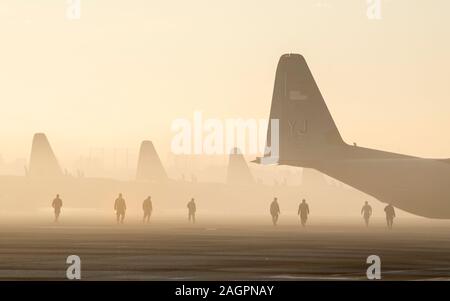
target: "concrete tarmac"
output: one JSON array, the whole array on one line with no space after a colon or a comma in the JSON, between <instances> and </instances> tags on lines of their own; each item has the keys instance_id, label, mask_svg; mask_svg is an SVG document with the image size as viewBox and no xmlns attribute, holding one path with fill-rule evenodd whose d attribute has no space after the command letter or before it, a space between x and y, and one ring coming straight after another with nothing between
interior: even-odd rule
<instances>
[{"instance_id":1,"label":"concrete tarmac","mask_svg":"<svg viewBox=\"0 0 450 301\"><path fill-rule=\"evenodd\" d=\"M388 231L381 222L367 229L363 226L336 224L315 225L304 228L297 225L282 225L275 227L268 225L234 225L206 224L196 225L167 223L144 225L139 224L127 225L68 225L51 223L43 225L14 226L2 225L0 232L0 280L64 280L66 276L66 258L70 255L78 255L82 259L82 280L365 280L368 255L377 255L381 257L382 279L387 280L450 280L450 225L424 226L412 224Z\"/></svg>"}]
</instances>

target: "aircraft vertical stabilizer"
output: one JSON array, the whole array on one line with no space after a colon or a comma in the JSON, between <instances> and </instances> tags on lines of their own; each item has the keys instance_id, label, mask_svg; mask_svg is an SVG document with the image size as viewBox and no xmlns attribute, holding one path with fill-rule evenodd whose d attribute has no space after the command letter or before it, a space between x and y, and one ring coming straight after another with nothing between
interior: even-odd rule
<instances>
[{"instance_id":1,"label":"aircraft vertical stabilizer","mask_svg":"<svg viewBox=\"0 0 450 301\"><path fill-rule=\"evenodd\" d=\"M55 155L45 134L41 133L35 134L33 139L29 167L29 173L28 173L30 177L49 178L62 176L62 172L58 162Z\"/></svg>"},{"instance_id":2,"label":"aircraft vertical stabilizer","mask_svg":"<svg viewBox=\"0 0 450 301\"><path fill-rule=\"evenodd\" d=\"M279 164L288 164L292 161L315 159L321 157L323 150L330 146L337 145L345 145L328 109L310 70L303 56L296 54L285 54L280 58L277 69L276 74L271 107L267 140L267 149L270 150L272 146L272 134L276 136L278 135L279 147L278 155L279 159ZM279 124L279 133L272 133L272 122L276 120ZM266 153L265 158L273 154Z\"/></svg>"},{"instance_id":3,"label":"aircraft vertical stabilizer","mask_svg":"<svg viewBox=\"0 0 450 301\"><path fill-rule=\"evenodd\" d=\"M141 145L140 150L137 169L136 179L139 181L150 181L161 182L167 180L167 174L157 153L152 142L150 141L143 141Z\"/></svg>"}]
</instances>

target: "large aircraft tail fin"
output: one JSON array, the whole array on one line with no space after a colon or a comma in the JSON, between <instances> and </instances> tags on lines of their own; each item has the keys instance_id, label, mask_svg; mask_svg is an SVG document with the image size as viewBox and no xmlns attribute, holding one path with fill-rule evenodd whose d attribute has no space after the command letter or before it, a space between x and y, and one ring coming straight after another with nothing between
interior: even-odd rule
<instances>
[{"instance_id":1,"label":"large aircraft tail fin","mask_svg":"<svg viewBox=\"0 0 450 301\"><path fill-rule=\"evenodd\" d=\"M148 181L161 182L166 181L168 177L156 150L152 142L150 141L142 141L139 154L136 178L137 181Z\"/></svg>"},{"instance_id":2,"label":"large aircraft tail fin","mask_svg":"<svg viewBox=\"0 0 450 301\"><path fill-rule=\"evenodd\" d=\"M303 56L296 54L285 54L280 58L277 69L270 115L266 152L261 161L270 158L266 163L275 163L283 164L292 161L310 160L319 157L326 147L332 145L345 145L343 141ZM273 158L278 158L275 162L273 162Z\"/></svg>"},{"instance_id":3,"label":"large aircraft tail fin","mask_svg":"<svg viewBox=\"0 0 450 301\"><path fill-rule=\"evenodd\" d=\"M50 178L62 176L61 168L52 149L48 140L45 134L41 133L36 133L33 138L32 147L30 158L29 169L28 175L35 178Z\"/></svg>"}]
</instances>

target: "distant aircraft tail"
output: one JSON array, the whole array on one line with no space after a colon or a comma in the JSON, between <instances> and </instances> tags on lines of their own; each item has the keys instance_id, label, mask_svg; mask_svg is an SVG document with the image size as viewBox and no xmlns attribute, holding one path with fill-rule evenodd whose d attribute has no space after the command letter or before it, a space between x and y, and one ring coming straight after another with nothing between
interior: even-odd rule
<instances>
[{"instance_id":1,"label":"distant aircraft tail","mask_svg":"<svg viewBox=\"0 0 450 301\"><path fill-rule=\"evenodd\" d=\"M142 141L139 154L136 178L137 181L147 181L162 182L167 180L167 175L165 170L153 144L151 141Z\"/></svg>"},{"instance_id":2,"label":"distant aircraft tail","mask_svg":"<svg viewBox=\"0 0 450 301\"><path fill-rule=\"evenodd\" d=\"M345 145L311 73L303 56L296 54L285 54L280 58L277 69L270 115L269 128L267 136L266 153L258 162L264 163L263 160L275 157L278 157L277 164L288 164L294 161L304 161L318 159L325 155L327 147L334 145ZM275 144L279 145L278 150Z\"/></svg>"},{"instance_id":3,"label":"distant aircraft tail","mask_svg":"<svg viewBox=\"0 0 450 301\"><path fill-rule=\"evenodd\" d=\"M62 176L62 171L60 166L45 134L41 133L36 133L33 138L29 167L27 175L36 178L51 178L58 177Z\"/></svg>"}]
</instances>

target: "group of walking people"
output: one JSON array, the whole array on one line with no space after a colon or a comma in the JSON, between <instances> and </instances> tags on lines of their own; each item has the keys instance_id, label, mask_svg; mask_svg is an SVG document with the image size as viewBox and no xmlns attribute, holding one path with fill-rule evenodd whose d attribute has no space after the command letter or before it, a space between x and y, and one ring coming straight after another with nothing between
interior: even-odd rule
<instances>
[{"instance_id":1,"label":"group of walking people","mask_svg":"<svg viewBox=\"0 0 450 301\"><path fill-rule=\"evenodd\" d=\"M127 208L125 198L124 200L123 196L121 192L116 199L114 203L114 209L116 213L116 218L117 224L123 224L125 217ZM143 218L143 223L149 223L151 215L153 210L153 206L151 196L149 196L142 202ZM54 209L55 222L58 222L61 211L63 204L62 200L58 194L51 204ZM194 223L195 223L196 206L194 197L187 203L188 213L188 221Z\"/></svg>"},{"instance_id":2,"label":"group of walking people","mask_svg":"<svg viewBox=\"0 0 450 301\"><path fill-rule=\"evenodd\" d=\"M307 204L305 199L303 199L301 203L299 205L297 215L301 216L300 217L300 221L302 226L305 227L310 212L309 207L309 205ZM278 202L278 199L275 197L270 206L270 213L272 217L272 222L274 226L277 226L278 219L281 212L280 209Z\"/></svg>"},{"instance_id":3,"label":"group of walking people","mask_svg":"<svg viewBox=\"0 0 450 301\"><path fill-rule=\"evenodd\" d=\"M304 198L299 205L297 214L300 218L301 225L305 228L308 217L310 212L309 206ZM272 222L275 227L277 225L280 213L281 213L279 203L278 205L278 200L276 196L270 205L270 213L272 217ZM395 211L394 207L389 203L384 209L385 212L387 225L388 229L392 229L395 216ZM369 225L369 221L373 211L367 200L361 210L366 226L367 228Z\"/></svg>"},{"instance_id":4,"label":"group of walking people","mask_svg":"<svg viewBox=\"0 0 450 301\"><path fill-rule=\"evenodd\" d=\"M116 220L118 224L123 224L125 218L127 206L122 194L121 192L114 203L114 209L116 213ZM305 228L310 212L309 206L304 198L298 206L297 214L300 218L300 223ZM148 196L143 202L142 206L143 214L143 223L149 223L153 208L151 196ZM281 212L277 197L275 197L270 205L270 212L273 225L276 226ZM390 203L384 208L388 229L392 229L395 216L395 209ZM58 222L63 203L58 193L51 206L54 208L55 222ZM194 197L187 203L188 213L188 221L194 223L195 223L196 206ZM373 212L372 207L366 201L361 210L366 226L369 227L369 221Z\"/></svg>"},{"instance_id":5,"label":"group of walking people","mask_svg":"<svg viewBox=\"0 0 450 301\"><path fill-rule=\"evenodd\" d=\"M384 209L385 214L386 216L386 220L388 229L392 229L395 216L396 216L394 206L393 208L392 204L388 204ZM370 218L372 215L372 207L368 204L367 200L361 210L361 215L362 213L363 217L367 228L369 226L369 222Z\"/></svg>"},{"instance_id":6,"label":"group of walking people","mask_svg":"<svg viewBox=\"0 0 450 301\"><path fill-rule=\"evenodd\" d=\"M115 201L114 209L116 210L117 223L123 224L125 216L126 210L126 203L121 193ZM143 214L143 223L149 223L153 208L152 202L151 200L151 196L148 196L143 202L142 208L144 213ZM194 223L195 223L196 206L194 197L187 203L188 213L188 221Z\"/></svg>"}]
</instances>

